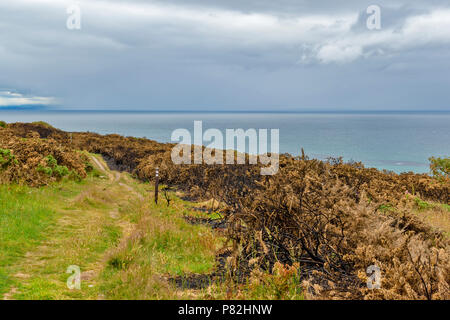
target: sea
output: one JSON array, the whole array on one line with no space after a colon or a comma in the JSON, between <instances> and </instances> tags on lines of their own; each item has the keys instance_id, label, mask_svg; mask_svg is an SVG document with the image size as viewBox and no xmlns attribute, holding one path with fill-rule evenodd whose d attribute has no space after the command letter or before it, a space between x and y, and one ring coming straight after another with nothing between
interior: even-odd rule
<instances>
[{"instance_id":1,"label":"sea","mask_svg":"<svg viewBox=\"0 0 450 320\"><path fill-rule=\"evenodd\" d=\"M221 130L225 136L225 129L279 129L279 152L300 155L302 147L308 157L325 160L331 157L343 157L344 161L360 161L367 167L390 170L397 173L406 172L429 173L429 157L450 157L450 112L324 112L320 113L304 112L166 112L120 111L18 110L0 110L0 120L8 122L23 122L44 121L57 128L67 131L87 131L102 134L118 134L126 136L143 137L161 142L170 142L173 131L177 129L188 129L193 135L194 121L202 121L203 131L212 128Z\"/></svg>"}]
</instances>

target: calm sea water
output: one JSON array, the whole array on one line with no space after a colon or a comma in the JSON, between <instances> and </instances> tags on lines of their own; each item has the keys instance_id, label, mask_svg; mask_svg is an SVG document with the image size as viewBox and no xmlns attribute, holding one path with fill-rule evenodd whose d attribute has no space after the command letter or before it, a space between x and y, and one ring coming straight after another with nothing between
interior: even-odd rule
<instances>
[{"instance_id":1,"label":"calm sea water","mask_svg":"<svg viewBox=\"0 0 450 320\"><path fill-rule=\"evenodd\" d=\"M179 128L185 128L193 132L194 120L203 120L203 130L214 128L221 129L225 136L225 128L260 129L280 129L280 152L298 155L302 146L309 157L321 159L341 156L346 160L362 161L366 166L398 172L412 171L417 172L428 172L428 158L432 156L450 156L450 112L434 113L285 113L173 113L151 112L97 112L67 111L0 111L0 120L11 122L45 121L58 128L69 131L88 131L103 134L115 133L127 136L144 137L162 142L170 142L172 131Z\"/></svg>"}]
</instances>

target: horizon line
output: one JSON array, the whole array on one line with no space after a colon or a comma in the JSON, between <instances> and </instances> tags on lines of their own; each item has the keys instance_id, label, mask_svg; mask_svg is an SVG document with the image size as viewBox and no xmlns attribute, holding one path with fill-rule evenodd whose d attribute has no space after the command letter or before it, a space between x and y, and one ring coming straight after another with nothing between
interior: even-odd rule
<instances>
[{"instance_id":1,"label":"horizon line","mask_svg":"<svg viewBox=\"0 0 450 320\"><path fill-rule=\"evenodd\" d=\"M42 111L65 112L119 112L142 113L415 113L450 113L450 110L445 110L439 109L435 110L413 109L396 109L392 110L386 109L345 109L341 110L331 109L314 110L310 109L296 110L272 110L274 109L268 110L222 110L224 109L214 110L188 109L175 109L163 110L157 109L153 110L143 109L134 109L130 110L122 109L80 109L62 108L40 105L24 105L22 106L0 106L0 111Z\"/></svg>"}]
</instances>

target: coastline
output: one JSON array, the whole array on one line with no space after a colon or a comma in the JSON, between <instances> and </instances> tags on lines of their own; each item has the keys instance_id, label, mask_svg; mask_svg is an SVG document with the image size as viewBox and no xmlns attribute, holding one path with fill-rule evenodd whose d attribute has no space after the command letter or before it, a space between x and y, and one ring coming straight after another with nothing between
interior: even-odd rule
<instances>
[{"instance_id":1,"label":"coastline","mask_svg":"<svg viewBox=\"0 0 450 320\"><path fill-rule=\"evenodd\" d=\"M288 153L298 156L302 147L312 157L325 160L329 157L343 157L345 161L361 161L368 167L390 170L398 173L411 171L421 173L428 173L428 158L432 156L444 157L450 155L450 148L447 142L450 138L446 125L450 119L450 113L428 114L422 113L380 114L342 113L338 114L286 113L195 113L125 112L83 111L0 112L0 119L10 122L28 122L44 120L59 128L69 131L82 131L97 132L101 134L118 134L126 136L145 137L164 143L171 142L171 133L178 128L185 128L192 132L194 120L203 120L205 128L216 128L224 132L226 128L280 128L280 153Z\"/></svg>"}]
</instances>

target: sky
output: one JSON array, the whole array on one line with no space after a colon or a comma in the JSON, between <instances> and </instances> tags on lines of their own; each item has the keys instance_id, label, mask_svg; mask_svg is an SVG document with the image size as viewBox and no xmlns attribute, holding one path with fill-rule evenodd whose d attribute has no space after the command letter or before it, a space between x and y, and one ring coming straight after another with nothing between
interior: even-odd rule
<instances>
[{"instance_id":1,"label":"sky","mask_svg":"<svg viewBox=\"0 0 450 320\"><path fill-rule=\"evenodd\" d=\"M69 109L245 111L435 110L450 111L450 2L446 0L345 0L314 1L300 0L89 0L0 0L0 107L27 105L43 105ZM374 5L380 8L380 28L368 28L368 18L373 24L374 12L367 9Z\"/></svg>"}]
</instances>

